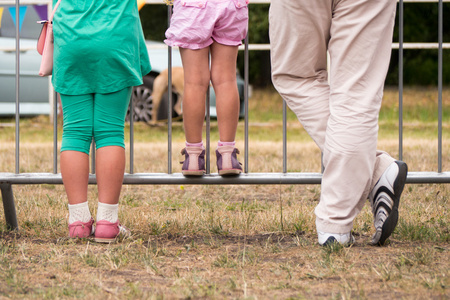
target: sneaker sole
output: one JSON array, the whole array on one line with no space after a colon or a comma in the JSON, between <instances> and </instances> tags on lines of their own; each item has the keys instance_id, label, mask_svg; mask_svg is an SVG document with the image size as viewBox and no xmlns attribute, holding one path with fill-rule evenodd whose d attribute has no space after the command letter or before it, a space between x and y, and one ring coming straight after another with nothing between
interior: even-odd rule
<instances>
[{"instance_id":1,"label":"sneaker sole","mask_svg":"<svg viewBox=\"0 0 450 300\"><path fill-rule=\"evenodd\" d=\"M335 237L331 236L322 244L319 244L320 246L325 247L332 247L332 246L337 244L347 248L353 246L355 242L355 239L353 235L351 235L349 241L341 244L341 243L338 242Z\"/></svg>"},{"instance_id":2,"label":"sneaker sole","mask_svg":"<svg viewBox=\"0 0 450 300\"><path fill-rule=\"evenodd\" d=\"M398 175L394 183L394 204L391 212L384 223L382 227L382 231L380 239L377 244L382 246L390 236L396 227L398 222L399 214L398 209L401 195L405 186L408 169L406 163L402 162L396 162L398 166L399 170Z\"/></svg>"}]
</instances>

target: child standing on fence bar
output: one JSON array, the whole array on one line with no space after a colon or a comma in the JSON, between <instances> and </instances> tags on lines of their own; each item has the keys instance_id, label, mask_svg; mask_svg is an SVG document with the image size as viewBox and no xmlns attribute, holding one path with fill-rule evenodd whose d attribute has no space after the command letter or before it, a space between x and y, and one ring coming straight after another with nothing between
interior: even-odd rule
<instances>
[{"instance_id":1,"label":"child standing on fence bar","mask_svg":"<svg viewBox=\"0 0 450 300\"><path fill-rule=\"evenodd\" d=\"M60 162L63 181L69 204L69 237L86 238L93 234L96 242L112 242L121 233L128 232L118 221L118 204L125 168L124 124L133 86L142 84L142 78L151 68L140 22L136 0L96 0L70 1L62 0L54 16L54 64L52 82L55 90L60 94L63 113L63 131ZM98 189L98 202L97 219L94 232L94 221L89 210L87 199L89 172L89 155L92 138L96 146L96 174Z\"/></svg>"},{"instance_id":2,"label":"child standing on fence bar","mask_svg":"<svg viewBox=\"0 0 450 300\"><path fill-rule=\"evenodd\" d=\"M377 150L378 118L383 92L383 87L389 63L395 14L396 0L371 1L357 0L338 1L334 0L275 0L271 2L269 16L273 83L288 105L293 110L304 127L322 151L324 170L322 180L320 201L315 210L319 245L338 243L348 245L355 241L351 233L354 219L361 210L368 197L374 216L375 233L372 239L373 244L384 244L397 225L399 201L406 181L407 165L401 161L396 161L386 153ZM327 71L327 50L330 56L330 69Z\"/></svg>"},{"instance_id":3,"label":"child standing on fence bar","mask_svg":"<svg viewBox=\"0 0 450 300\"><path fill-rule=\"evenodd\" d=\"M236 80L236 63L238 51L238 47L246 36L248 28L248 1L244 0L173 0L173 13L170 26L166 33L165 43L170 46L179 46L184 72L183 120L186 139L186 146L181 152L186 156L182 168L182 175L202 176L205 172L205 150L202 139L202 132L205 115L205 97L210 80L215 91L219 134L219 139L216 153L218 174L222 175L239 174L242 168L237 158L239 151L235 146L235 138L239 117L239 97ZM211 65L208 61L211 54Z\"/></svg>"}]
</instances>

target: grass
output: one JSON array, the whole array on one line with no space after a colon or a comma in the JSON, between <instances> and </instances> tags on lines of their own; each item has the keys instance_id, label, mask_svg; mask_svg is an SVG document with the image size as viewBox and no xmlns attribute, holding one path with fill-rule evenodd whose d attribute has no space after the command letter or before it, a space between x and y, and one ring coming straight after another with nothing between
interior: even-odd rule
<instances>
[{"instance_id":1,"label":"grass","mask_svg":"<svg viewBox=\"0 0 450 300\"><path fill-rule=\"evenodd\" d=\"M366 205L355 221L353 231L357 243L351 247L320 248L316 241L314 209L319 200L320 186L310 185L153 186L129 185L123 187L119 218L133 233L131 237L115 244L101 246L87 239L76 241L67 238L67 204L63 186L46 184L34 186L13 186L20 229L16 232L7 231L4 219L0 217L0 298L24 299L71 299L75 298L98 299L226 299L368 299L384 297L407 299L450 299L449 247L450 235L449 203L450 187L442 184L407 185L401 201L399 224L385 247L372 247L369 243L373 230L371 209ZM282 169L280 99L272 90L256 90L251 101L250 125L250 172L278 172ZM417 101L419 108L406 103L404 157L413 171L435 170L436 166L435 117L428 113L419 114L420 109L432 111L434 106L428 101ZM52 127L45 117L21 120L21 169L25 172L52 172ZM167 143L165 126L151 127L144 124L136 124L135 172L166 172ZM290 170L319 172L320 168L320 153L293 116L289 114L288 164ZM387 89L380 119L379 148L384 149L396 156L398 151L395 103L396 91ZM0 130L0 164L3 170L14 172L14 128L4 125ZM434 92L430 89L416 89L405 90L405 100L426 99ZM182 126L177 122L174 126L174 150L181 148L183 141ZM89 186L90 211L96 215L96 186ZM444 171L448 169L448 133L444 132ZM174 153L173 162L174 170L179 173L178 154ZM444 108L450 100L447 89L444 95ZM213 122L212 141L216 139L216 126ZM243 125L239 124L239 133L243 138ZM5 119L0 122L7 125L13 121Z\"/></svg>"}]
</instances>

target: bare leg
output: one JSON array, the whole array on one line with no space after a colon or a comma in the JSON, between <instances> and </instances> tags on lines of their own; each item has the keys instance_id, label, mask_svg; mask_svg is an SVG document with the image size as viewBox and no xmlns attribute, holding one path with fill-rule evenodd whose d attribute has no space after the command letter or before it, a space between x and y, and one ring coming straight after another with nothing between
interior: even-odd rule
<instances>
[{"instance_id":1,"label":"bare leg","mask_svg":"<svg viewBox=\"0 0 450 300\"><path fill-rule=\"evenodd\" d=\"M183 49L181 47L180 52L183 64L184 72L184 79L185 83L184 87L183 106L183 120L186 138L186 141L190 143L198 143L202 141L202 131L205 114L205 101L207 88L210 80L209 61L209 48L197 50Z\"/></svg>"},{"instance_id":2,"label":"bare leg","mask_svg":"<svg viewBox=\"0 0 450 300\"><path fill-rule=\"evenodd\" d=\"M97 149L97 157L96 162L97 178L99 202L109 204L118 204L124 175L125 167L125 149L119 146L107 146Z\"/></svg>"},{"instance_id":3,"label":"bare leg","mask_svg":"<svg viewBox=\"0 0 450 300\"><path fill-rule=\"evenodd\" d=\"M211 78L216 96L216 105L220 140L223 142L234 142L239 118L239 97L236 80L236 63L238 51L238 46L227 46L214 42L211 46Z\"/></svg>"},{"instance_id":4,"label":"bare leg","mask_svg":"<svg viewBox=\"0 0 450 300\"><path fill-rule=\"evenodd\" d=\"M62 151L60 160L61 172L65 189L67 194L69 205L77 204L82 203L87 201L87 191L89 175L89 157L86 153L75 151Z\"/></svg>"}]
</instances>

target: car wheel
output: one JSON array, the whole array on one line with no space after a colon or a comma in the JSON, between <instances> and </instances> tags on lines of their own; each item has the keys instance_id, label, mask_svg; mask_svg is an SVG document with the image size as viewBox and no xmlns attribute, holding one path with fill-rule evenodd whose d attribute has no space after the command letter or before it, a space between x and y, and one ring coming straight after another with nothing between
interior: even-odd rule
<instances>
[{"instance_id":1,"label":"car wheel","mask_svg":"<svg viewBox=\"0 0 450 300\"><path fill-rule=\"evenodd\" d=\"M134 87L132 92L133 108L133 121L152 122L153 101L152 94L153 86L153 82L156 76L145 76L142 85ZM168 114L168 94L167 92L162 96L161 104L158 110L157 120L167 120ZM178 95L175 93L173 93L173 102L172 107L174 106L177 100ZM127 113L126 120L129 121L130 119L130 107ZM177 117L179 116L173 109L172 117Z\"/></svg>"},{"instance_id":2,"label":"car wheel","mask_svg":"<svg viewBox=\"0 0 450 300\"><path fill-rule=\"evenodd\" d=\"M142 85L134 87L132 92L133 110L132 116L134 121L139 121L150 122L152 119L152 111L153 107L152 94L152 89L154 77L148 76L144 78L144 82ZM127 113L126 121L128 121L131 119L130 112L131 108L131 104Z\"/></svg>"}]
</instances>

